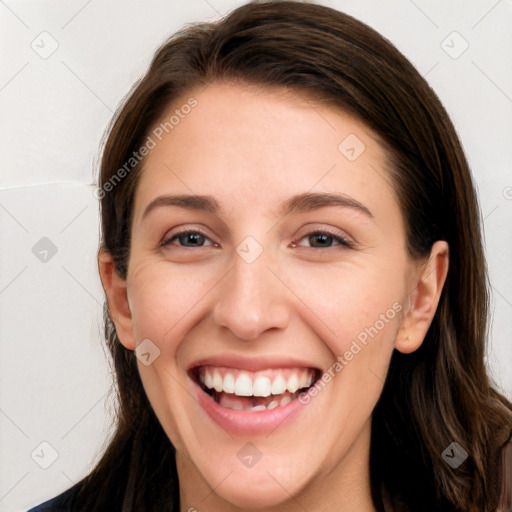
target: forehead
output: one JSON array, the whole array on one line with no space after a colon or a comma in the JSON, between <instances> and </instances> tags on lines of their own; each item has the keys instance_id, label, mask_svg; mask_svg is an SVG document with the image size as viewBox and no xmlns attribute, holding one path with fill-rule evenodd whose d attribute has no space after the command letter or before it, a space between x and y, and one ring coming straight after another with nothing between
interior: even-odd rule
<instances>
[{"instance_id":1,"label":"forehead","mask_svg":"<svg viewBox=\"0 0 512 512\"><path fill-rule=\"evenodd\" d=\"M155 143L144 163L136 194L135 217L140 219L144 208L158 196L165 193L202 194L214 195L219 201L219 211L225 215L237 215L243 210L261 208L278 215L283 200L292 195L305 192L342 192L372 203L372 196L378 195L396 203L387 172L385 152L370 129L358 120L342 111L329 108L294 91L221 83L193 91L173 103L167 110L150 134ZM188 104L194 104L194 108L182 108Z\"/></svg>"}]
</instances>

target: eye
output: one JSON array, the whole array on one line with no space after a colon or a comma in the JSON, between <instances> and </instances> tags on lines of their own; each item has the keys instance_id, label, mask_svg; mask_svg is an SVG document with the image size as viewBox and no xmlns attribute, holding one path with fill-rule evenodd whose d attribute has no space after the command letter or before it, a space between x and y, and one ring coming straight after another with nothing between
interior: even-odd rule
<instances>
[{"instance_id":1,"label":"eye","mask_svg":"<svg viewBox=\"0 0 512 512\"><path fill-rule=\"evenodd\" d=\"M172 236L167 237L161 242L161 246L164 247L172 245L174 240L178 240L179 244L183 244L180 246L187 248L204 247L204 242L209 239L205 234L200 231L196 230L186 230L170 235ZM218 244L212 243L211 246L218 246Z\"/></svg>"},{"instance_id":2,"label":"eye","mask_svg":"<svg viewBox=\"0 0 512 512\"><path fill-rule=\"evenodd\" d=\"M300 239L302 240L307 239L314 244L317 243L320 245L312 245L311 248L331 248L333 241L337 242L338 246L349 248L351 248L355 245L352 242L341 236L331 232L327 230L314 230ZM296 247L298 245L294 242L292 246Z\"/></svg>"},{"instance_id":3,"label":"eye","mask_svg":"<svg viewBox=\"0 0 512 512\"><path fill-rule=\"evenodd\" d=\"M185 230L166 237L161 243L162 248L172 245L176 239L180 246L185 248L204 247L209 245L204 245L209 239L205 234L198 230ZM333 241L339 246L351 248L355 245L352 242L341 236L326 230L315 230L302 237L301 240L307 239L314 244L310 248L331 248ZM213 246L218 247L217 243L212 243L208 246ZM294 242L291 246L295 247L298 245Z\"/></svg>"}]
</instances>

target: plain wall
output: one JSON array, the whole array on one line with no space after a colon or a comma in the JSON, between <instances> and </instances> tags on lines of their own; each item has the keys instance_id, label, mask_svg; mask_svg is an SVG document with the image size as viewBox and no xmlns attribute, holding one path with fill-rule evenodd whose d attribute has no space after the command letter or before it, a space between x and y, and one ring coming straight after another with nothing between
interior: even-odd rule
<instances>
[{"instance_id":1,"label":"plain wall","mask_svg":"<svg viewBox=\"0 0 512 512\"><path fill-rule=\"evenodd\" d=\"M244 2L223 0L155 1L12 1L0 2L0 45L3 63L0 67L0 139L2 146L0 166L0 339L0 512L20 512L60 493L84 476L96 461L108 432L112 403L108 398L111 376L102 347L101 311L103 294L97 273L98 202L93 195L94 166L100 139L119 101L146 69L155 48L184 23L213 19ZM493 320L488 363L495 384L511 396L512 263L512 69L510 62L512 43L512 4L511 0L391 1L341 1L321 2L344 11L370 24L395 44L408 57L434 88L452 117L465 148L478 189L484 221L486 252L493 291Z\"/></svg>"}]
</instances>

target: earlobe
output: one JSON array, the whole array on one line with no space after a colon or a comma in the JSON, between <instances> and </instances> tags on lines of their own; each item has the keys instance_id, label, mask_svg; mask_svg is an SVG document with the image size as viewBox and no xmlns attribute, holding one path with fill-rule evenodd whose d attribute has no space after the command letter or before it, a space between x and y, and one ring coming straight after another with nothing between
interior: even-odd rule
<instances>
[{"instance_id":1,"label":"earlobe","mask_svg":"<svg viewBox=\"0 0 512 512\"><path fill-rule=\"evenodd\" d=\"M119 275L116 269L112 255L107 251L100 250L98 253L98 268L102 284L107 300L110 316L114 324L119 339L125 348L131 350L135 350L135 341L133 333L132 316L127 294L127 287L126 280Z\"/></svg>"},{"instance_id":2,"label":"earlobe","mask_svg":"<svg viewBox=\"0 0 512 512\"><path fill-rule=\"evenodd\" d=\"M395 348L402 353L412 353L421 346L434 317L447 276L449 264L449 248L446 241L436 241L432 247L429 259L418 270L413 288L406 298L407 305L395 343Z\"/></svg>"}]
</instances>

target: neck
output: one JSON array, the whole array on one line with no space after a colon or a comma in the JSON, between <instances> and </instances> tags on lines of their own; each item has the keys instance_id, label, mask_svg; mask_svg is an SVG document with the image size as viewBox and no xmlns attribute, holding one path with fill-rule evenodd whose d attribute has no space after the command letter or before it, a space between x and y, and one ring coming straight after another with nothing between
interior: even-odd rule
<instances>
[{"instance_id":1,"label":"neck","mask_svg":"<svg viewBox=\"0 0 512 512\"><path fill-rule=\"evenodd\" d=\"M369 453L371 424L369 420L357 438L340 461L334 464L330 460L314 474L298 494L294 495L270 508L260 509L250 508L251 512L304 512L304 510L315 510L315 512L326 512L334 510L338 512L377 512L371 500L369 469ZM225 476L219 475L219 481L211 487L191 460L184 454L177 452L176 459L180 488L180 512L199 512L203 510L210 512L242 512L246 510L235 506L216 493L216 486L219 486L224 478L229 478L229 474Z\"/></svg>"}]
</instances>

